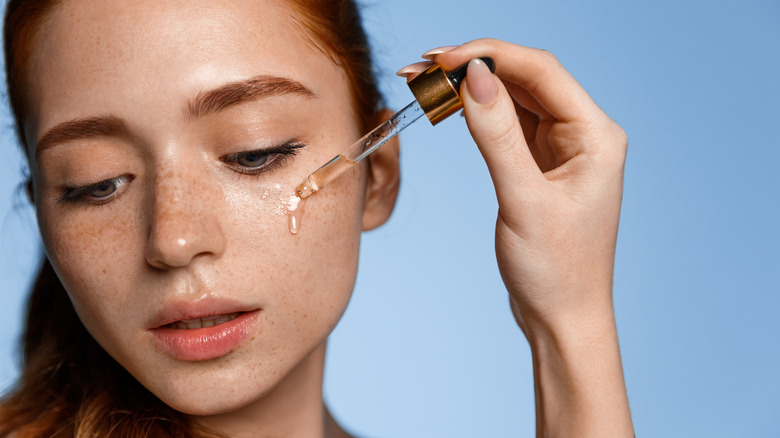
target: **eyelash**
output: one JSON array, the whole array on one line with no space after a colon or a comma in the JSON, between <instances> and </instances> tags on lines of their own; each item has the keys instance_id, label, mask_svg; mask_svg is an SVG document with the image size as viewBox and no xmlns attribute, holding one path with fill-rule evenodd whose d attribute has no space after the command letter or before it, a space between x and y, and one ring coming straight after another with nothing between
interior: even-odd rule
<instances>
[{"instance_id":1,"label":"eyelash","mask_svg":"<svg viewBox=\"0 0 780 438\"><path fill-rule=\"evenodd\" d=\"M131 175L123 175L118 177L105 180L90 185L77 187L66 187L61 195L58 199L58 203L62 204L74 202L80 202L92 205L101 205L109 202L119 196L130 182L135 178ZM108 184L114 184L115 190L107 196L99 198L87 198L90 192Z\"/></svg>"},{"instance_id":2,"label":"eyelash","mask_svg":"<svg viewBox=\"0 0 780 438\"><path fill-rule=\"evenodd\" d=\"M250 175L256 175L273 172L282 166L288 158L295 156L301 148L305 147L305 144L294 141L290 141L281 145L269 148L245 151L230 154L220 157L222 161L230 165L235 170L243 174ZM240 159L253 155L256 155L270 160L257 167L249 167L239 164Z\"/></svg>"},{"instance_id":3,"label":"eyelash","mask_svg":"<svg viewBox=\"0 0 780 438\"><path fill-rule=\"evenodd\" d=\"M272 172L282 166L288 158L297 154L299 149L304 148L306 144L290 141L281 145L269 148L238 152L226 155L220 158L223 162L232 165L233 169L243 174L250 175L257 175ZM85 186L71 187L66 187L57 200L60 204L81 202L91 205L100 205L110 202L121 194L134 177L130 175L123 175L118 177L105 180ZM271 160L257 167L248 167L238 164L239 160L250 155L256 155ZM108 184L115 185L115 190L107 196L99 198L88 198L89 192L96 190Z\"/></svg>"}]
</instances>

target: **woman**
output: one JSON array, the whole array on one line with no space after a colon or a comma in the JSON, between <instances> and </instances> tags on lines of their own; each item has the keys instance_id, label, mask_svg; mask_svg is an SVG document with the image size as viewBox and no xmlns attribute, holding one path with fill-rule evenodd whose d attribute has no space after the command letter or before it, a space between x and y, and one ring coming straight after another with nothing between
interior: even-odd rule
<instances>
[{"instance_id":1,"label":"woman","mask_svg":"<svg viewBox=\"0 0 780 438\"><path fill-rule=\"evenodd\" d=\"M325 341L344 311L355 283L360 232L382 225L392 212L399 185L398 143L392 142L308 200L300 233L290 234L287 219L293 189L305 176L390 113L382 110L358 13L351 1L100 1L9 1L5 45L9 95L32 174L31 191L48 260L33 291L25 338L25 368L19 384L0 408L0 434L16 436L347 436L324 409L321 392ZM496 232L497 258L514 313L533 350L539 434L555 436L628 436L632 434L611 301L611 283L626 143L624 132L601 111L549 53L492 40L478 40L456 48L438 48L424 55L449 70L469 62L469 73L462 90L467 124L492 173L500 208ZM496 76L473 59L483 56L497 60ZM426 64L414 64L399 73L411 77Z\"/></svg>"}]
</instances>

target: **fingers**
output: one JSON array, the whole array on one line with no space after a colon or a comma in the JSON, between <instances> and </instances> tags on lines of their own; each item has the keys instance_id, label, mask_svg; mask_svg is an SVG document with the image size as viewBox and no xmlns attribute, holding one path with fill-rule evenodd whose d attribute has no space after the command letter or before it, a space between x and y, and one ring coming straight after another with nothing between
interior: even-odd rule
<instances>
[{"instance_id":1,"label":"fingers","mask_svg":"<svg viewBox=\"0 0 780 438\"><path fill-rule=\"evenodd\" d=\"M406 66L400 69L396 73L396 75L402 77L406 78L408 82L420 73L428 69L434 63L430 61L421 61Z\"/></svg>"},{"instance_id":2,"label":"fingers","mask_svg":"<svg viewBox=\"0 0 780 438\"><path fill-rule=\"evenodd\" d=\"M538 114L542 110L562 122L587 121L589 117L603 113L579 84L563 67L555 56L546 51L521 46L493 39L482 39L470 42L455 48L431 55L432 59L446 70L451 70L475 58L486 56L493 57L496 62L496 75L506 82L515 84L527 92L535 102L522 102L526 108Z\"/></svg>"},{"instance_id":3,"label":"fingers","mask_svg":"<svg viewBox=\"0 0 780 438\"><path fill-rule=\"evenodd\" d=\"M404 77L409 81L421 72L425 70L434 64L431 60L434 56L442 54L459 46L451 45L449 46L444 46L432 49L424 53L421 57L427 61L417 62L404 67L397 71L396 75Z\"/></svg>"},{"instance_id":4,"label":"fingers","mask_svg":"<svg viewBox=\"0 0 780 438\"><path fill-rule=\"evenodd\" d=\"M483 61L474 58L469 64L466 79L461 89L461 93L464 104L467 125L485 160L490 172L501 204L504 197L508 196L513 197L528 193L526 188L535 187L545 180L528 147L514 107L514 102L501 82L490 71Z\"/></svg>"},{"instance_id":5,"label":"fingers","mask_svg":"<svg viewBox=\"0 0 780 438\"><path fill-rule=\"evenodd\" d=\"M444 46L432 49L425 52L421 57L428 60L432 60L434 56L447 52L458 47L458 45L447 45L449 46Z\"/></svg>"}]
</instances>

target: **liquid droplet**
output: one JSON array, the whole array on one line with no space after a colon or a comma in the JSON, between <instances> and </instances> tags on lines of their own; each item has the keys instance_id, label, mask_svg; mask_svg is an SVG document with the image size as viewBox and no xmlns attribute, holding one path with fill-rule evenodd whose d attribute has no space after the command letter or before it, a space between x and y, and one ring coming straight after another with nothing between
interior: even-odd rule
<instances>
[{"instance_id":1,"label":"liquid droplet","mask_svg":"<svg viewBox=\"0 0 780 438\"><path fill-rule=\"evenodd\" d=\"M300 229L302 219L304 211L305 199L300 198L297 194L292 194L288 202L288 223L290 234L297 234Z\"/></svg>"}]
</instances>

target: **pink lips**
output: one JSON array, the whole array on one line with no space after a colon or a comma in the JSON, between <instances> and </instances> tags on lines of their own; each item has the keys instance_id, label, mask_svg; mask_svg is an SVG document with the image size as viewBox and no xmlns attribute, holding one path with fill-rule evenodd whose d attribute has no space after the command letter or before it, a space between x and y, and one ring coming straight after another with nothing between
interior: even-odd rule
<instances>
[{"instance_id":1,"label":"pink lips","mask_svg":"<svg viewBox=\"0 0 780 438\"><path fill-rule=\"evenodd\" d=\"M180 302L167 306L150 325L153 342L157 348L177 359L188 361L199 361L217 358L225 355L236 349L252 332L260 313L260 309L248 309L230 301L211 299L206 299L193 302Z\"/></svg>"}]
</instances>

